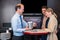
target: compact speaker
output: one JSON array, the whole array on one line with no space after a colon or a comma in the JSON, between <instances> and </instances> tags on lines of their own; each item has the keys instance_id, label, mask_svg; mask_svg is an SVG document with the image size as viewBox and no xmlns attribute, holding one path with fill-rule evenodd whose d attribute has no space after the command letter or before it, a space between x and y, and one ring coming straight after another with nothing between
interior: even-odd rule
<instances>
[{"instance_id":1,"label":"compact speaker","mask_svg":"<svg viewBox=\"0 0 60 40\"><path fill-rule=\"evenodd\" d=\"M43 6L47 6L47 0L21 0L21 3L24 4L25 10L24 8L24 13L41 13L41 7Z\"/></svg>"}]
</instances>

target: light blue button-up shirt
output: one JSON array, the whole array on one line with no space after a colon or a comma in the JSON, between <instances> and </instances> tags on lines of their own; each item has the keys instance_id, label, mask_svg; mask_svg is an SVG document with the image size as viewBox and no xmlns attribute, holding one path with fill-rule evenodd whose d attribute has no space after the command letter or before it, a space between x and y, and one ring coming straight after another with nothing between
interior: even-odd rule
<instances>
[{"instance_id":1,"label":"light blue button-up shirt","mask_svg":"<svg viewBox=\"0 0 60 40\"><path fill-rule=\"evenodd\" d=\"M24 31L26 30L24 29L27 25L27 24L23 19L23 14L22 17L23 27L22 29L21 23L20 16L22 16L17 13L14 13L16 14L12 17L11 22L12 27L13 31L13 35L16 36L20 36L24 35L23 32Z\"/></svg>"}]
</instances>

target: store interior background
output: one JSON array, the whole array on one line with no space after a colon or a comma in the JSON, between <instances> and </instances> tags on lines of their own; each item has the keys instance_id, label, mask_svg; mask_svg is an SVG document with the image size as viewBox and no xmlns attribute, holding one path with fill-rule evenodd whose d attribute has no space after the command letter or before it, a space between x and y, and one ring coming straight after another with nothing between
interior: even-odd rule
<instances>
[{"instance_id":1,"label":"store interior background","mask_svg":"<svg viewBox=\"0 0 60 40\"><path fill-rule=\"evenodd\" d=\"M15 9L14 8L15 8L15 5L19 3L23 3L25 5L25 11L24 14L30 14L30 13L36 14L36 13L41 14L41 8L43 5L46 5L47 7L50 7L53 8L56 13L58 15L58 21L60 23L60 0L41 0L39 1L39 0L34 0L32 1L32 0L30 0L28 1L28 0L26 0L24 1L24 0L0 0L0 28L3 27L4 25L8 27L8 26L10 27L12 25L10 25L10 22L13 15L14 15L15 12ZM29 3L27 4L27 3ZM33 6L33 5L35 5ZM29 9L29 8L31 8ZM29 4L29 5L28 5ZM6 24L6 25L5 24Z\"/></svg>"}]
</instances>

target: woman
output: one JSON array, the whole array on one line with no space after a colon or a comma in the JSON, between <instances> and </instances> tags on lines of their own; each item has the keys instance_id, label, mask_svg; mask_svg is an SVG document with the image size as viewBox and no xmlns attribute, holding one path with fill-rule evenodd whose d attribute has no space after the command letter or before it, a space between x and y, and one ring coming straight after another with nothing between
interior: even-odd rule
<instances>
[{"instance_id":1,"label":"woman","mask_svg":"<svg viewBox=\"0 0 60 40\"><path fill-rule=\"evenodd\" d=\"M47 39L48 40L58 40L56 33L57 27L58 22L57 24L56 14L53 12L53 9L49 8L46 10L46 15L49 19L47 31L48 29L50 33L48 34Z\"/></svg>"}]
</instances>

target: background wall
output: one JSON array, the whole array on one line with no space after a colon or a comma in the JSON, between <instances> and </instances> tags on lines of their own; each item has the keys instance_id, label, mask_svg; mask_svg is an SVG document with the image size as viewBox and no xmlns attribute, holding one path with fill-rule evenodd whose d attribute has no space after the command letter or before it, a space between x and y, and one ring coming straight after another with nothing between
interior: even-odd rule
<instances>
[{"instance_id":1,"label":"background wall","mask_svg":"<svg viewBox=\"0 0 60 40\"><path fill-rule=\"evenodd\" d=\"M21 0L0 0L0 24L1 22L0 26L2 23L9 23L11 20L11 18L15 12L15 9L14 8L16 4L21 3Z\"/></svg>"},{"instance_id":2,"label":"background wall","mask_svg":"<svg viewBox=\"0 0 60 40\"><path fill-rule=\"evenodd\" d=\"M1 8L2 4L1 6L2 2L1 4L2 1L0 0L0 28L2 24L1 23L1 18L2 10L2 6Z\"/></svg>"},{"instance_id":3,"label":"background wall","mask_svg":"<svg viewBox=\"0 0 60 40\"><path fill-rule=\"evenodd\" d=\"M1 6L2 4L2 11L1 18L2 18L1 22L10 22L11 18L15 11L14 12L14 8L16 4L22 2L19 0L2 0L1 4L2 2Z\"/></svg>"}]
</instances>

